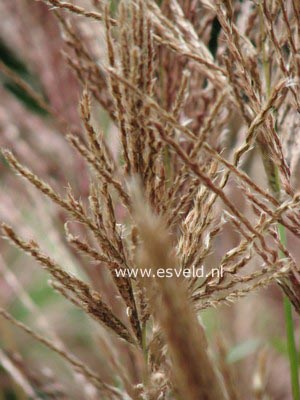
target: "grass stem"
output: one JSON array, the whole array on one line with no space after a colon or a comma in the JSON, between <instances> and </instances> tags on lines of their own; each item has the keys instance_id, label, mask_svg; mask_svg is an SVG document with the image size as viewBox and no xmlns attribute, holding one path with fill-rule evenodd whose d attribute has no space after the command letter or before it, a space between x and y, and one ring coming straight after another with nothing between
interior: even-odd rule
<instances>
[{"instance_id":1,"label":"grass stem","mask_svg":"<svg viewBox=\"0 0 300 400\"><path fill-rule=\"evenodd\" d=\"M299 381L298 368L299 368L297 351L294 330L294 324L292 310L293 312L293 307L290 301L287 296L284 296L283 303L284 301L284 313L286 330L287 346L289 359L290 369L290 375L292 390L293 400L300 400L300 392ZM280 223L278 226L279 236L280 240L283 245L286 245L286 232L284 227ZM283 256L282 254L279 255Z\"/></svg>"},{"instance_id":2,"label":"grass stem","mask_svg":"<svg viewBox=\"0 0 300 400\"><path fill-rule=\"evenodd\" d=\"M286 336L290 370L290 377L292 390L293 400L300 400L299 376L298 373L299 366L298 361L298 357L295 339L295 330L293 316L293 307L287 296L284 296L283 302L284 310L284 315L286 331ZM265 33L262 3L260 0L259 8L260 24L262 57L263 69L266 85L266 93L268 99L271 92L271 85L270 66L268 58L266 57L265 40ZM287 241L285 227L278 223L278 228L279 238L282 245L286 247ZM280 196L281 186L278 168L275 168L275 194L278 198ZM283 253L279 250L280 258L284 257ZM275 130L277 131L276 123L275 125Z\"/></svg>"},{"instance_id":3,"label":"grass stem","mask_svg":"<svg viewBox=\"0 0 300 400\"><path fill-rule=\"evenodd\" d=\"M296 400L300 399L299 379L298 374L298 361L296 345L295 340L294 329L294 325L292 313L292 305L288 298L285 295L284 300L284 310L286 330L287 342L288 353L289 357L290 371L291 384L292 388L293 399Z\"/></svg>"}]
</instances>

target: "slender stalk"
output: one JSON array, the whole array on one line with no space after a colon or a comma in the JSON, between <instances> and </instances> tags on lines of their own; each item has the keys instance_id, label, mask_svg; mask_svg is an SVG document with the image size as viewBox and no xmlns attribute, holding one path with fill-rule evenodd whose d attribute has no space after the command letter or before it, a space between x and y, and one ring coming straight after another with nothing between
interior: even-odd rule
<instances>
[{"instance_id":1,"label":"slender stalk","mask_svg":"<svg viewBox=\"0 0 300 400\"><path fill-rule=\"evenodd\" d=\"M266 84L267 97L269 97L271 92L271 82L270 69L270 65L269 60L266 54L265 44L266 32L265 34L263 12L262 3L260 0L259 9L260 30L261 34L261 44L262 56L263 68Z\"/></svg>"},{"instance_id":2,"label":"slender stalk","mask_svg":"<svg viewBox=\"0 0 300 400\"><path fill-rule=\"evenodd\" d=\"M289 358L290 370L290 376L292 389L293 399L296 400L300 399L299 375L298 374L298 357L295 338L294 329L293 312L292 314L293 308L291 303L287 296L284 296L283 302L284 306L284 312L286 329L286 333L288 353ZM280 223L278 226L279 235L281 243L284 245L286 244L286 232L284 227ZM281 252L280 251L280 256L283 256Z\"/></svg>"},{"instance_id":3,"label":"slender stalk","mask_svg":"<svg viewBox=\"0 0 300 400\"><path fill-rule=\"evenodd\" d=\"M144 358L145 368L143 375L143 381L144 385L147 385L148 381L149 374L148 367L148 358L147 339L147 322L144 322L142 325L142 346L143 354Z\"/></svg>"},{"instance_id":4,"label":"slender stalk","mask_svg":"<svg viewBox=\"0 0 300 400\"><path fill-rule=\"evenodd\" d=\"M286 329L287 341L288 350L290 367L290 373L291 383L292 389L293 399L296 400L300 399L299 379L298 374L298 361L296 345L295 340L294 329L294 325L292 313L292 305L288 298L285 295L284 300L284 309Z\"/></svg>"},{"instance_id":5,"label":"slender stalk","mask_svg":"<svg viewBox=\"0 0 300 400\"><path fill-rule=\"evenodd\" d=\"M286 336L290 369L290 377L292 390L293 400L300 400L300 393L298 369L299 368L297 351L295 339L295 330L293 316L293 307L288 297L284 295L283 301L286 332ZM259 8L260 24L263 68L266 85L266 93L269 98L271 91L271 85L270 66L268 58L266 57L265 44L265 35L262 3L260 0ZM286 232L285 227L278 223L278 228L279 238L282 245L286 247L287 241ZM281 186L278 168L275 168L275 194L278 198L280 196ZM280 258L284 257L283 253L279 251ZM276 125L274 130L277 130Z\"/></svg>"},{"instance_id":6,"label":"slender stalk","mask_svg":"<svg viewBox=\"0 0 300 400\"><path fill-rule=\"evenodd\" d=\"M300 400L300 391L298 369L299 369L297 349L296 347L295 334L294 335L295 330L293 316L293 307L288 297L284 296L283 300L284 312L285 323L286 329L286 336L288 353L290 369L290 377L292 390L293 400ZM279 238L282 245L286 247L287 241L286 232L285 227L278 223L278 228ZM275 181L277 194L279 195L280 191L280 182L278 170L276 169ZM285 256L280 250L279 254L281 258Z\"/></svg>"},{"instance_id":7,"label":"slender stalk","mask_svg":"<svg viewBox=\"0 0 300 400\"><path fill-rule=\"evenodd\" d=\"M283 301L286 332L286 336L288 353L290 369L290 377L292 390L293 400L299 400L300 398L299 373L298 375L299 370L298 355L296 346L295 335L295 330L293 316L293 307L288 297L284 295ZM278 223L278 228L279 238L282 245L286 246L287 242L286 231L284 226ZM278 169L276 169L275 183L276 187L276 191L279 197L281 187L280 186L280 180L279 176ZM279 250L279 254L281 258L285 255Z\"/></svg>"},{"instance_id":8,"label":"slender stalk","mask_svg":"<svg viewBox=\"0 0 300 400\"><path fill-rule=\"evenodd\" d=\"M145 362L146 366L147 365L148 359L147 342L147 324L145 321L142 326L142 346Z\"/></svg>"},{"instance_id":9,"label":"slender stalk","mask_svg":"<svg viewBox=\"0 0 300 400\"><path fill-rule=\"evenodd\" d=\"M292 390L293 400L300 400L300 391L298 369L299 369L297 349L295 339L295 330L293 316L293 307L288 297L284 295L283 301L286 332L286 336L290 369L290 377ZM278 223L278 228L279 238L282 245L286 246L287 242L286 231L284 226ZM281 188L279 174L278 170L276 167L275 183L275 187L276 193L279 197ZM279 254L281 258L285 255L279 250Z\"/></svg>"}]
</instances>

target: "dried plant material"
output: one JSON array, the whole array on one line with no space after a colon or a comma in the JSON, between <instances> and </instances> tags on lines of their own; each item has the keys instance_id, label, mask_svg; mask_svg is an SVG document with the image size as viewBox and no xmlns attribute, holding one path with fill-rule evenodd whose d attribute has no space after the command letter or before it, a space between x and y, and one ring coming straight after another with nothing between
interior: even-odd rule
<instances>
[{"instance_id":1,"label":"dried plant material","mask_svg":"<svg viewBox=\"0 0 300 400\"><path fill-rule=\"evenodd\" d=\"M34 241L26 242L19 238L9 226L3 224L2 227L3 232L7 238L11 240L14 244L36 259L41 264L43 268L47 270L57 282L61 284L65 289L75 296L75 300L79 300L78 304L82 304L83 309L94 318L102 322L122 338L130 342L133 342L126 328L112 313L105 303L103 303L99 294L91 289L87 284L75 277L70 275L65 271L51 259L43 254Z\"/></svg>"},{"instance_id":2,"label":"dried plant material","mask_svg":"<svg viewBox=\"0 0 300 400\"><path fill-rule=\"evenodd\" d=\"M221 382L208 356L207 349L207 344L203 329L197 319L189 300L189 296L186 283L181 279L157 278L151 282L145 281L146 290L155 319L159 324L165 338L173 365L176 385L181 397L188 399L197 399L201 398L214 399L226 399L227 396ZM178 262L172 253L172 247L170 238L163 223L153 215L145 208L143 198L136 187L133 195L135 199L135 217L142 241L138 263L141 269L151 265L154 271L161 269L176 268ZM202 365L201 369L197 368L198 364Z\"/></svg>"},{"instance_id":3,"label":"dried plant material","mask_svg":"<svg viewBox=\"0 0 300 400\"><path fill-rule=\"evenodd\" d=\"M69 363L73 367L87 378L92 381L93 384L101 390L108 391L108 392L112 391L114 393L119 393L114 388L110 387L101 381L97 375L89 369L86 365L82 363L75 357L64 350L58 347L52 342L35 332L34 332L28 327L22 323L16 320L8 313L4 310L0 308L0 315L7 320L30 335L36 340L40 342L51 349L57 353Z\"/></svg>"},{"instance_id":4,"label":"dried plant material","mask_svg":"<svg viewBox=\"0 0 300 400\"><path fill-rule=\"evenodd\" d=\"M0 215L3 237L11 242L17 251L1 241L1 272L3 276L2 317L63 357L73 371L74 383L70 383L70 397L92 399L157 400L236 399L254 396L259 399L274 398L299 400L300 390L292 308L299 317L300 311L300 279L298 242L300 237L299 190L298 184L299 148L298 138L300 103L298 89L300 78L300 9L297 1L240 1L126 0L106 2L99 0L45 0L34 2L12 0L0 6L0 12L8 22L0 25L0 92L4 102L0 106L1 150L4 162L1 176ZM227 362L230 346L210 332L209 323L201 315L219 315L225 337L238 342L240 336L263 336L271 324L278 337L282 335L278 303L281 293L285 296L285 312L292 393L286 381L283 385L287 393L278 392L277 380L266 379L266 353L260 352L255 367L250 357L236 367ZM33 385L26 368L16 363L6 351L0 351L0 362L29 398L46 397L40 376ZM35 299L39 276L28 279L22 271L34 271L22 253L27 253L50 275L49 290L56 303ZM3 343L17 354L24 343L13 327L14 340L8 340L4 324ZM69 121L56 105L63 101L63 106L72 106L75 116ZM73 347L82 355L82 362L65 349ZM26 182L20 182L12 176L10 168ZM248 324L256 315L262 325ZM284 372L286 360L282 355L280 367ZM92 330L86 315L96 321ZM22 237L37 237L39 243ZM258 297L261 307L252 307ZM61 308L61 296L68 300ZM36 325L26 318L37 318ZM69 380L62 371L63 382ZM59 314L64 322L60 328Z\"/></svg>"},{"instance_id":5,"label":"dried plant material","mask_svg":"<svg viewBox=\"0 0 300 400\"><path fill-rule=\"evenodd\" d=\"M41 397L37 395L34 389L31 385L19 370L15 367L13 363L7 355L2 351L0 351L0 356L1 364L4 368L12 377L15 381L24 391L28 397L33 399L36 400L41 399Z\"/></svg>"}]
</instances>

